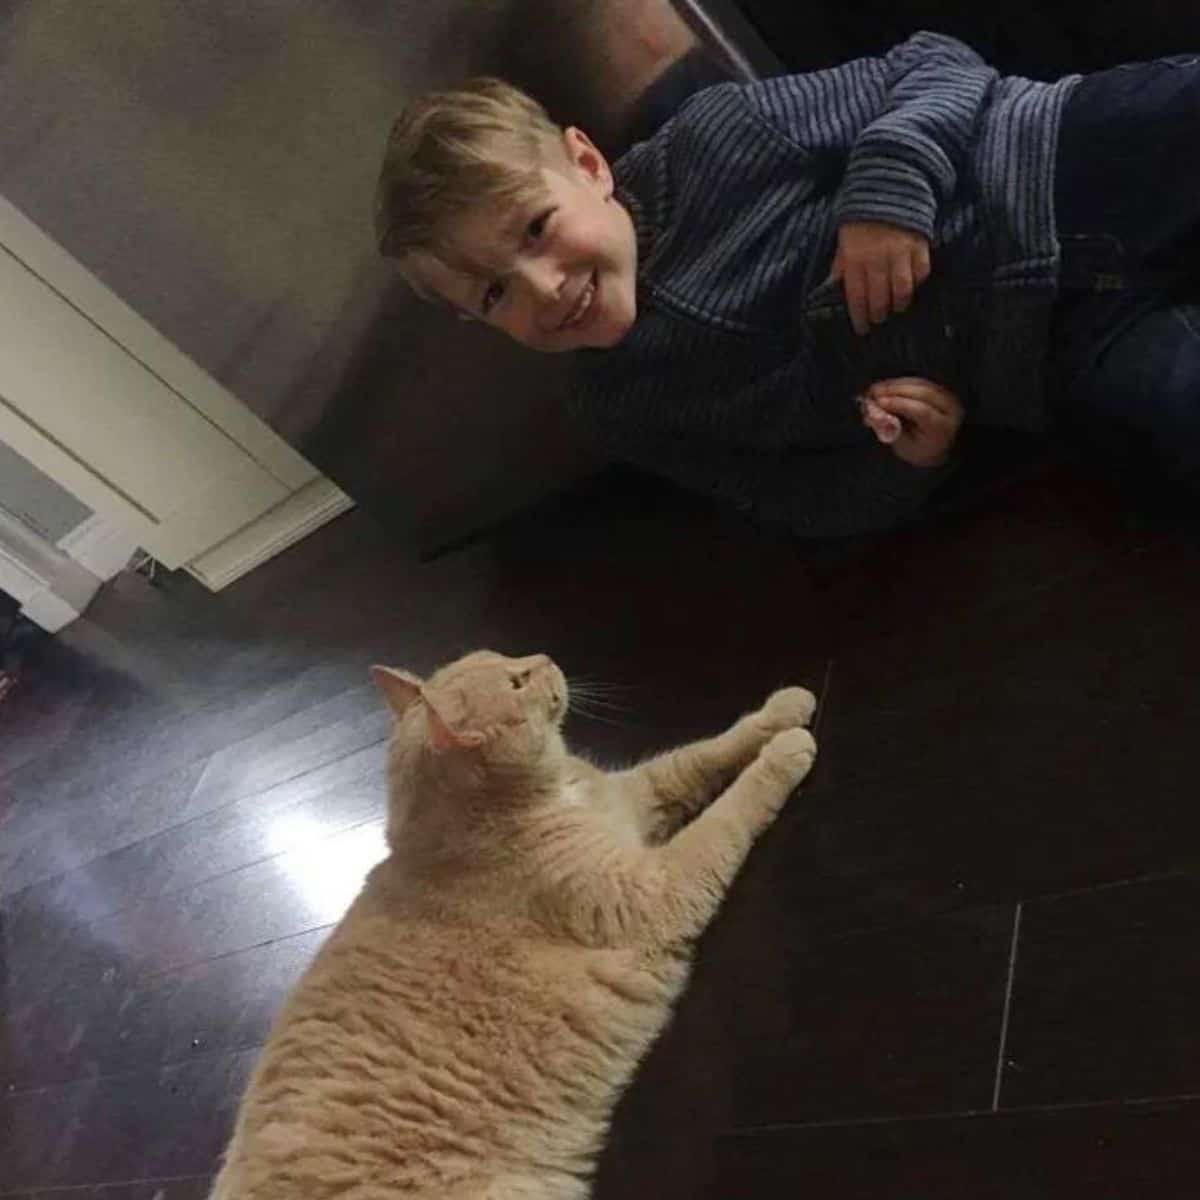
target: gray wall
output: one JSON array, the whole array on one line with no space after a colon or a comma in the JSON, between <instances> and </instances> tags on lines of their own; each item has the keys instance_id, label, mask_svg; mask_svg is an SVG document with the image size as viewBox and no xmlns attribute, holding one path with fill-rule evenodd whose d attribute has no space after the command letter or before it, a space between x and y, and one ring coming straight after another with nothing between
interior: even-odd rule
<instances>
[{"instance_id":1,"label":"gray wall","mask_svg":"<svg viewBox=\"0 0 1200 1200\"><path fill-rule=\"evenodd\" d=\"M486 332L444 322L409 298L372 246L370 214L375 175L390 118L407 94L480 66L502 71L543 92L561 118L579 120L615 147L627 107L642 85L688 42L667 0L193 0L12 0L0 6L0 90L6 105L0 128L0 191L158 328L359 499L427 545L458 534L576 476L591 465L560 417L565 365L507 347Z\"/></svg>"}]
</instances>

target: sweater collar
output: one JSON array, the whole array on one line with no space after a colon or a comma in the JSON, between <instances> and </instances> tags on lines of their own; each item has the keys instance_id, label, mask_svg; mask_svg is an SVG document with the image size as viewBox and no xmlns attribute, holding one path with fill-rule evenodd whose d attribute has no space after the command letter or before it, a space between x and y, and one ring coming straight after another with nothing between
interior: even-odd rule
<instances>
[{"instance_id":1,"label":"sweater collar","mask_svg":"<svg viewBox=\"0 0 1200 1200\"><path fill-rule=\"evenodd\" d=\"M645 206L630 190L618 186L616 190L616 197L630 215L634 227L637 250L639 275L642 268L648 261L653 248L657 231Z\"/></svg>"}]
</instances>

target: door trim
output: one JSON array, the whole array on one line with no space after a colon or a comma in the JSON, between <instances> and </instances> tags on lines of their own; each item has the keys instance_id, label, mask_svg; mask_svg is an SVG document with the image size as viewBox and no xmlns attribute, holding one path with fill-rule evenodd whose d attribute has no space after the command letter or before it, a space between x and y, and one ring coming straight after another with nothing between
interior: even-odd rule
<instances>
[{"instance_id":1,"label":"door trim","mask_svg":"<svg viewBox=\"0 0 1200 1200\"><path fill-rule=\"evenodd\" d=\"M326 477L317 477L245 527L185 565L185 569L211 591L221 590L259 565L354 506L354 501Z\"/></svg>"},{"instance_id":2,"label":"door trim","mask_svg":"<svg viewBox=\"0 0 1200 1200\"><path fill-rule=\"evenodd\" d=\"M302 486L318 474L317 469L289 444L271 430L238 399L156 329L4 197L0 196L0 245L29 272L181 399L226 436L289 490Z\"/></svg>"},{"instance_id":3,"label":"door trim","mask_svg":"<svg viewBox=\"0 0 1200 1200\"><path fill-rule=\"evenodd\" d=\"M97 514L93 514L60 538L56 543L59 549L102 581L107 581L115 577L129 562L138 547L137 539L123 529L114 526Z\"/></svg>"}]
</instances>

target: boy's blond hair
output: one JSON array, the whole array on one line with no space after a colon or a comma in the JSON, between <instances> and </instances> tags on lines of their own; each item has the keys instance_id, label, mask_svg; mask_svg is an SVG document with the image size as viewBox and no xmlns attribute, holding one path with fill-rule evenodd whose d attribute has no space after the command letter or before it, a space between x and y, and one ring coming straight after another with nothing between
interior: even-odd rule
<instances>
[{"instance_id":1,"label":"boy's blond hair","mask_svg":"<svg viewBox=\"0 0 1200 1200\"><path fill-rule=\"evenodd\" d=\"M508 205L535 191L540 183L539 171L562 148L562 130L552 121L542 105L518 89L496 78L478 77L454 89L431 92L411 102L394 121L389 134L376 195L375 225L378 248L383 255L401 259L419 250L449 261L454 254L445 237L453 219L492 201Z\"/></svg>"}]
</instances>

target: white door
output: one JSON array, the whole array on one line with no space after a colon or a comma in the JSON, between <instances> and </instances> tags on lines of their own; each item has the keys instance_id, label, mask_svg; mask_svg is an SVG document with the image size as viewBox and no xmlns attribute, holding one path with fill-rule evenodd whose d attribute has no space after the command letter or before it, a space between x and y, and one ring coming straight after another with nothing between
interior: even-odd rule
<instances>
[{"instance_id":1,"label":"white door","mask_svg":"<svg viewBox=\"0 0 1200 1200\"><path fill-rule=\"evenodd\" d=\"M104 518L130 531L146 550L168 567L181 567L230 538L319 478L317 470L161 336L10 204L0 200L0 437Z\"/></svg>"}]
</instances>

